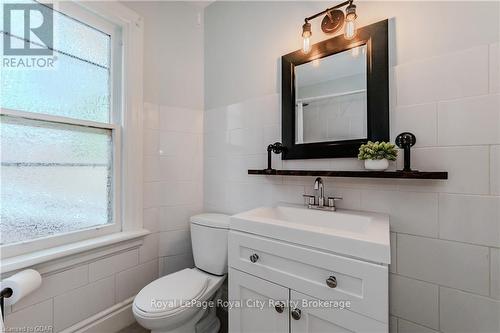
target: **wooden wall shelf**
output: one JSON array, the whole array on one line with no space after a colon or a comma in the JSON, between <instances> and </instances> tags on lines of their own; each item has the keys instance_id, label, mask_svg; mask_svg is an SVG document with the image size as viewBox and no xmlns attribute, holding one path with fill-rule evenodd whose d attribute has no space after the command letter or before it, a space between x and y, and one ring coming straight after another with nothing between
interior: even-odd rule
<instances>
[{"instance_id":1,"label":"wooden wall shelf","mask_svg":"<svg viewBox=\"0 0 500 333\"><path fill-rule=\"evenodd\" d=\"M338 177L367 178L379 178L410 179L425 179L444 180L448 179L448 172L434 172L412 171L323 171L301 170L270 170L264 169L258 170L254 169L252 170L248 170L248 175L269 175L292 176L305 176Z\"/></svg>"}]
</instances>

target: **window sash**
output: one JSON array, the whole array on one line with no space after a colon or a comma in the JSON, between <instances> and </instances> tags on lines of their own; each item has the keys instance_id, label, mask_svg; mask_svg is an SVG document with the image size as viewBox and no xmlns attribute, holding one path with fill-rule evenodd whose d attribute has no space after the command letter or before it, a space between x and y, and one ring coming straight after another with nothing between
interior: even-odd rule
<instances>
[{"instance_id":1,"label":"window sash","mask_svg":"<svg viewBox=\"0 0 500 333\"><path fill-rule=\"evenodd\" d=\"M81 5L70 1L38 1L42 3L54 3L54 10L58 11L111 36L110 75L109 85L110 93L110 116L109 123L97 122L47 114L0 108L0 114L15 117L57 123L105 129L111 130L112 138L113 169L112 200L113 210L112 223L65 233L57 234L16 243L1 245L1 258L7 258L66 244L119 232L124 230L122 215L122 144L122 132L121 127L123 98L121 81L123 77L123 55L121 35L118 30L120 27L107 22Z\"/></svg>"}]
</instances>

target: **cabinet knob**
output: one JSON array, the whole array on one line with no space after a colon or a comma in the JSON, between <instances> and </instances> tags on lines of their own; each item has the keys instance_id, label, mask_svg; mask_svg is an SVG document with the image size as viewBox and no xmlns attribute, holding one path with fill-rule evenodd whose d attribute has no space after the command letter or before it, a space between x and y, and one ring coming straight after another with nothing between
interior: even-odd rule
<instances>
[{"instance_id":1,"label":"cabinet knob","mask_svg":"<svg viewBox=\"0 0 500 333\"><path fill-rule=\"evenodd\" d=\"M336 288L337 286L337 281L335 277L334 276L330 276L326 281L327 286L331 288Z\"/></svg>"},{"instance_id":2,"label":"cabinet knob","mask_svg":"<svg viewBox=\"0 0 500 333\"><path fill-rule=\"evenodd\" d=\"M250 261L253 263L257 262L259 258L259 256L258 255L254 253L254 255L253 253L250 257Z\"/></svg>"},{"instance_id":3,"label":"cabinet knob","mask_svg":"<svg viewBox=\"0 0 500 333\"><path fill-rule=\"evenodd\" d=\"M299 320L301 317L301 310L297 308L296 307L293 311L292 309L291 315L294 320Z\"/></svg>"},{"instance_id":4,"label":"cabinet knob","mask_svg":"<svg viewBox=\"0 0 500 333\"><path fill-rule=\"evenodd\" d=\"M283 313L284 309L284 303L282 302L278 302L275 306L275 310L279 313Z\"/></svg>"}]
</instances>

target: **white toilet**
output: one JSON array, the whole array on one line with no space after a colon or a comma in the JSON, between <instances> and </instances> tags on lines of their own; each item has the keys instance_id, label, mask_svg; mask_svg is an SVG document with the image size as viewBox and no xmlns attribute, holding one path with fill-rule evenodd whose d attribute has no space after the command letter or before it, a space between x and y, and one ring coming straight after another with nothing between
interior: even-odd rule
<instances>
[{"instance_id":1,"label":"white toilet","mask_svg":"<svg viewBox=\"0 0 500 333\"><path fill-rule=\"evenodd\" d=\"M211 214L207 213L191 217L191 237L195 268L182 270L157 279L146 286L138 293L133 302L133 313L139 324L155 333L217 333L220 327L220 322L216 316L214 307L203 307L207 301L214 300L218 297L217 292L224 281L227 273L227 235L229 227L229 216L221 214Z\"/></svg>"}]
</instances>

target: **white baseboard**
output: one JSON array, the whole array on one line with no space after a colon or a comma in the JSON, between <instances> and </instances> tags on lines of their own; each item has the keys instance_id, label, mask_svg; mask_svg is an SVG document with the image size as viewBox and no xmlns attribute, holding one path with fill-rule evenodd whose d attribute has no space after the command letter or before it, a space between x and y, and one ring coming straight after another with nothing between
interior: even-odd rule
<instances>
[{"instance_id":1,"label":"white baseboard","mask_svg":"<svg viewBox=\"0 0 500 333\"><path fill-rule=\"evenodd\" d=\"M133 324L135 321L132 311L132 304L134 297L132 297L96 314L60 332L63 333L114 333Z\"/></svg>"}]
</instances>

